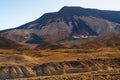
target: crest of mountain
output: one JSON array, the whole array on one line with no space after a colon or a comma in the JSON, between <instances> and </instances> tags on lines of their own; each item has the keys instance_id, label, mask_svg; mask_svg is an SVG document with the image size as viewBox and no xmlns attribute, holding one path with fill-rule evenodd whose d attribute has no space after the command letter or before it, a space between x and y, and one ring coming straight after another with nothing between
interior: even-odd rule
<instances>
[{"instance_id":1,"label":"crest of mountain","mask_svg":"<svg viewBox=\"0 0 120 80\"><path fill-rule=\"evenodd\" d=\"M34 21L31 22L20 26L16 28L8 30L2 31L0 32L2 36L4 36L8 38L18 42L31 43L39 43L47 41L59 41L63 40L70 39L74 36L86 35L91 36L102 34L105 34L111 32L120 32L120 11L112 11L92 9L85 8L79 7L70 7L64 6L60 11L52 13L47 13L42 16Z\"/></svg>"}]
</instances>

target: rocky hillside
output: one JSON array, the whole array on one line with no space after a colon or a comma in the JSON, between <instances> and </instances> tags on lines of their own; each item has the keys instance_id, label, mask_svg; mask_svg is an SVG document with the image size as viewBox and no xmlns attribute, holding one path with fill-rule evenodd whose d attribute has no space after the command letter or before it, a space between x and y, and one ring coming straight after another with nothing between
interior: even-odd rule
<instances>
[{"instance_id":1,"label":"rocky hillside","mask_svg":"<svg viewBox=\"0 0 120 80\"><path fill-rule=\"evenodd\" d=\"M9 39L7 39L3 37L0 36L0 49L13 49L14 47L14 49L18 47L23 46Z\"/></svg>"},{"instance_id":2,"label":"rocky hillside","mask_svg":"<svg viewBox=\"0 0 120 80\"><path fill-rule=\"evenodd\" d=\"M111 47L120 49L120 34L118 33L110 33L103 35L99 35L97 38L89 39L87 43L86 41L86 43L82 45L82 47L87 48L96 48L107 47Z\"/></svg>"},{"instance_id":3,"label":"rocky hillside","mask_svg":"<svg viewBox=\"0 0 120 80\"><path fill-rule=\"evenodd\" d=\"M59 43L55 42L47 42L45 43L40 44L34 48L37 49L42 49L43 50L48 49L52 50L59 49L63 49L68 48L63 45Z\"/></svg>"},{"instance_id":4,"label":"rocky hillside","mask_svg":"<svg viewBox=\"0 0 120 80\"><path fill-rule=\"evenodd\" d=\"M108 11L93 9L89 9L78 7L63 7L62 9L57 12L51 13L47 13L42 16L36 20L18 27L16 28L3 31L0 32L2 36L4 36L8 38L18 42L29 43L41 43L47 41L59 41L63 40L70 39L74 36L87 35L93 36L94 35L105 34L111 32L120 32L120 11Z\"/></svg>"}]
</instances>

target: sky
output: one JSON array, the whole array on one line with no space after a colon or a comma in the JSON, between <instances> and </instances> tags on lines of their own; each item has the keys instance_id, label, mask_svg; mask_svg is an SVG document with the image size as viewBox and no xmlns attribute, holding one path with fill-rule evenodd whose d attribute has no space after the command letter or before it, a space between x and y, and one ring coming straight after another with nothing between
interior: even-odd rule
<instances>
[{"instance_id":1,"label":"sky","mask_svg":"<svg viewBox=\"0 0 120 80\"><path fill-rule=\"evenodd\" d=\"M0 0L0 30L8 29L10 28L14 28L29 22L33 21L43 15L44 13L53 12L59 11L63 6L78 6L86 8L94 8L104 10L113 10L120 11L120 0Z\"/></svg>"}]
</instances>

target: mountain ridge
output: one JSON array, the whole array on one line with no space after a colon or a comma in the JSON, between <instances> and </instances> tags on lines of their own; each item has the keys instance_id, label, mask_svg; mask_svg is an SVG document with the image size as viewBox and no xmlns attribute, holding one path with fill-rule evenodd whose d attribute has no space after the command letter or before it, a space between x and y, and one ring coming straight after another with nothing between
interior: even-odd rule
<instances>
[{"instance_id":1,"label":"mountain ridge","mask_svg":"<svg viewBox=\"0 0 120 80\"><path fill-rule=\"evenodd\" d=\"M69 7L65 6L57 12L50 13L46 13L39 18L34 21L31 22L20 26L9 30L1 31L1 35L18 42L25 42L23 43L30 42L28 41L32 39L30 38L33 38L33 41L30 41L32 43L36 42L34 40L35 40L33 35L34 35L41 39L40 42L38 41L37 43L42 43L41 42L41 40L46 41L58 41L66 39L69 39L73 37L71 36L76 36L84 35L93 36L101 34L105 34L111 32L120 32L120 11L107 11L103 10L93 9L78 7ZM14 36L18 36L17 38ZM13 33L17 32L16 33L16 34Z\"/></svg>"}]
</instances>

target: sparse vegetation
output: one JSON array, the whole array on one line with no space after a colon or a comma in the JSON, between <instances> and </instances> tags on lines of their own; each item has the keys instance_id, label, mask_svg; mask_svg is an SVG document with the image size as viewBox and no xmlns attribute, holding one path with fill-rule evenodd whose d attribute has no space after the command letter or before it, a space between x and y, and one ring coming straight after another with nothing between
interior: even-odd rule
<instances>
[{"instance_id":1,"label":"sparse vegetation","mask_svg":"<svg viewBox=\"0 0 120 80\"><path fill-rule=\"evenodd\" d=\"M13 78L18 78L22 80L24 79L25 80L29 79L33 80L37 79L48 80L88 80L94 79L109 80L119 79L120 77L120 68L119 70L120 64L120 51L116 48L110 48L105 47L107 48L100 48L96 50L92 49L88 49L88 51L87 53L83 52L87 49L64 49L48 50L44 50L24 49L22 52L18 50L2 49L0 50L2 54L0 54L0 59L2 58L2 60L0 60L0 64L3 68L0 68L0 75L3 76L3 70L1 69L12 69L10 70L11 72L13 68L16 72L18 67L20 69L23 71L25 70L27 72L23 74L29 75L28 76L22 75L25 77L23 78L22 76L21 79L18 75L18 77L13 76ZM10 64L6 63L7 61L4 64L4 60L6 60L7 57L8 59ZM12 55L16 55L11 58L6 56ZM14 72L12 72L7 74L11 75L12 73L16 74L18 74ZM7 65L8 67L5 68L3 67ZM9 80L11 76L8 76L8 78ZM26 77L30 76L27 79ZM37 72L37 74L35 73L33 72ZM17 56L16 57L16 58L13 57ZM67 50L67 54L66 52ZM90 54L89 52L90 50ZM23 69L22 67L23 65ZM1 77L3 78L5 77ZM27 57L24 57L25 56ZM6 58L3 58L4 57ZM9 68L10 67L12 68Z\"/></svg>"}]
</instances>

